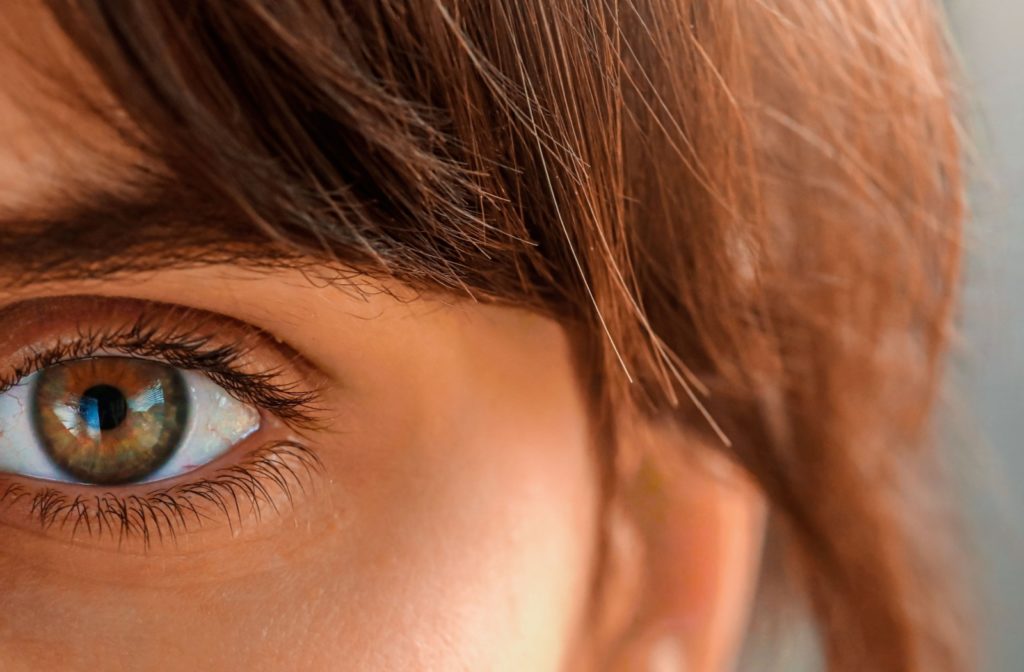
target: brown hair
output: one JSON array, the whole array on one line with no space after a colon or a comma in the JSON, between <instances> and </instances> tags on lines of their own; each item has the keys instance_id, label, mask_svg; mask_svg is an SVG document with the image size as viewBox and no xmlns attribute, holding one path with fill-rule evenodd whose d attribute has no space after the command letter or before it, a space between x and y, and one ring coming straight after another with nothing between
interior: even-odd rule
<instances>
[{"instance_id":1,"label":"brown hair","mask_svg":"<svg viewBox=\"0 0 1024 672\"><path fill-rule=\"evenodd\" d=\"M932 527L922 536L921 475L927 475L926 424L947 337L957 272L962 211L959 137L954 116L947 52L936 8L926 0L607 0L603 1L501 0L113 2L53 0L55 16L127 111L127 131L180 182L215 197L279 240L418 287L529 306L574 325L610 417L670 418L700 432L751 475L773 506L788 559L815 616L831 670L965 670L968 664L932 542L944 536Z\"/></svg>"}]
</instances>

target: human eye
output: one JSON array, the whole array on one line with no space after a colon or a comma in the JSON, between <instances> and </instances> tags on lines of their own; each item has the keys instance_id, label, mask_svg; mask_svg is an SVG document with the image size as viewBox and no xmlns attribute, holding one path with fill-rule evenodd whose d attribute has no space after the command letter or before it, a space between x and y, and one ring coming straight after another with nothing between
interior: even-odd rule
<instances>
[{"instance_id":1,"label":"human eye","mask_svg":"<svg viewBox=\"0 0 1024 672\"><path fill-rule=\"evenodd\" d=\"M86 485L120 485L158 481L201 468L260 428L259 410L230 396L225 390L200 371L186 370L157 361L131 357L103 356L64 360L28 375L0 396L0 425L5 429L0 441L0 469L8 473L48 480Z\"/></svg>"},{"instance_id":2,"label":"human eye","mask_svg":"<svg viewBox=\"0 0 1024 672\"><path fill-rule=\"evenodd\" d=\"M270 508L316 471L320 460L301 438L315 423L316 389L298 356L255 327L202 311L141 301L84 297L31 300L3 311L8 323L18 325L0 352L7 365L0 379L0 520L20 516L49 530L108 537L121 544L138 538L145 546L223 518L232 528Z\"/></svg>"}]
</instances>

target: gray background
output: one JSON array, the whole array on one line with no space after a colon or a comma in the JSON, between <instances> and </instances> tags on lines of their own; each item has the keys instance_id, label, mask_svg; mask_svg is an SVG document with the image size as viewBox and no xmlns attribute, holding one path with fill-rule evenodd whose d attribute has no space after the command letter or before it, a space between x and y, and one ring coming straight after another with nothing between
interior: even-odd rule
<instances>
[{"instance_id":1,"label":"gray background","mask_svg":"<svg viewBox=\"0 0 1024 672\"><path fill-rule=\"evenodd\" d=\"M965 489L973 564L970 571L981 596L982 669L988 672L1024 672L1024 450L1020 449L1024 430L1024 133L1024 0L947 0L953 31L967 77L965 93L968 102L969 128L975 148L967 272L962 321L962 340L952 373L946 407L953 411L948 443Z\"/></svg>"}]
</instances>

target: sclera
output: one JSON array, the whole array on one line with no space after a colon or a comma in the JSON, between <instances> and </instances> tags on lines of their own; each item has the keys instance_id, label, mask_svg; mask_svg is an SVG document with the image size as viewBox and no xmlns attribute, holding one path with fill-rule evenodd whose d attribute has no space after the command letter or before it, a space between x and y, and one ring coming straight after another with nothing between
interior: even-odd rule
<instances>
[{"instance_id":1,"label":"sclera","mask_svg":"<svg viewBox=\"0 0 1024 672\"><path fill-rule=\"evenodd\" d=\"M148 475L132 483L148 483L169 479L192 471L217 459L258 430L261 423L260 413L256 408L235 398L202 372L183 370L182 375L186 384L189 408L187 425L176 448L163 464ZM67 483L88 484L71 478L51 459L42 445L33 425L31 397L40 371L24 378L0 397L0 471L15 475Z\"/></svg>"}]
</instances>

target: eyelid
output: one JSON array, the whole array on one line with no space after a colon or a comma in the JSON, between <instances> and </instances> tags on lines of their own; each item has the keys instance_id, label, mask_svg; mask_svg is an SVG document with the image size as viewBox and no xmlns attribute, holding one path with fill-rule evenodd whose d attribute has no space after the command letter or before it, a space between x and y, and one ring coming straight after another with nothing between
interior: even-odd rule
<instances>
[{"instance_id":1,"label":"eyelid","mask_svg":"<svg viewBox=\"0 0 1024 672\"><path fill-rule=\"evenodd\" d=\"M25 377L50 365L69 360L106 355L128 356L159 361L183 369L200 371L241 401L252 404L274 415L295 429L318 429L320 411L319 399L326 377L322 371L281 340L255 326L224 316L186 307L133 299L85 296L66 296L29 300L0 310L0 324L15 322L29 314L34 322L42 324L46 336L21 336L21 342L34 341L35 345L18 348L7 356L0 347L0 361L6 359L13 363L0 372L0 393L7 391ZM254 359L271 359L271 363L253 364ZM14 329L15 334L7 333L7 340L20 338Z\"/></svg>"},{"instance_id":2,"label":"eyelid","mask_svg":"<svg viewBox=\"0 0 1024 672\"><path fill-rule=\"evenodd\" d=\"M259 524L269 513L280 513L283 506L295 506L298 493L307 493L324 467L316 451L299 441L281 439L264 443L247 452L231 464L219 467L203 477L115 489L105 489L85 495L83 486L43 482L33 483L25 479L6 476L0 478L0 526L27 523L49 535L56 534L73 541L87 539L94 543L114 542L120 551L127 545L137 545L144 551L152 551L156 545L174 544L181 536L219 524L224 526L232 537L246 527L250 519Z\"/></svg>"},{"instance_id":3,"label":"eyelid","mask_svg":"<svg viewBox=\"0 0 1024 672\"><path fill-rule=\"evenodd\" d=\"M0 336L0 361L12 362L0 371L0 391L6 390L34 372L68 358L113 355L147 358L203 373L241 401L252 404L276 419L210 464L169 480L103 489L69 484L57 484L9 474L0 474L0 526L17 514L47 530L67 531L71 537L100 530L119 545L127 539L139 539L146 549L154 541L206 526L215 515L223 518L233 533L249 512L258 520L269 510L277 511L282 503L292 503L294 490L306 491L305 485L322 466L316 452L306 446L307 431L322 427L321 396L327 376L283 341L250 324L202 310L135 299L83 296L32 299L0 309L0 325L13 325Z\"/></svg>"}]
</instances>

